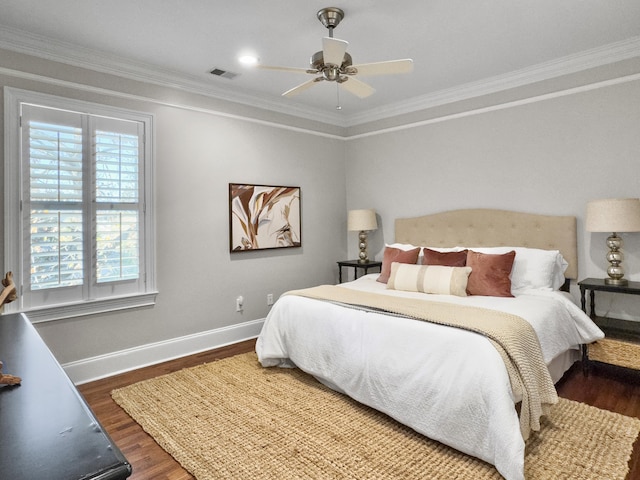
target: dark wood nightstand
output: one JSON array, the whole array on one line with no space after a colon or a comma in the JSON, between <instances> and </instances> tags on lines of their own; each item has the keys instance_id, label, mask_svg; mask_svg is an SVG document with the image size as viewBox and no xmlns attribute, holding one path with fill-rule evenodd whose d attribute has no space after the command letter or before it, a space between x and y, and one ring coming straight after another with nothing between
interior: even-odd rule
<instances>
[{"instance_id":1,"label":"dark wood nightstand","mask_svg":"<svg viewBox=\"0 0 640 480\"><path fill-rule=\"evenodd\" d=\"M640 282L629 281L627 286L605 284L604 279L588 278L578 282L581 294L581 307L605 333L605 339L590 345L587 359L640 370L640 322L602 316L598 316L595 311L595 291L601 291L624 294L640 295ZM589 312L587 312L585 295L588 290L590 294Z\"/></svg>"},{"instance_id":2,"label":"dark wood nightstand","mask_svg":"<svg viewBox=\"0 0 640 480\"><path fill-rule=\"evenodd\" d=\"M358 279L358 269L364 269L364 275L366 275L371 268L378 268L378 271L381 271L382 262L378 261L370 261L366 263L361 263L357 260L350 260L338 261L339 271L339 283L342 283L342 267L350 267L354 268L354 279Z\"/></svg>"}]
</instances>

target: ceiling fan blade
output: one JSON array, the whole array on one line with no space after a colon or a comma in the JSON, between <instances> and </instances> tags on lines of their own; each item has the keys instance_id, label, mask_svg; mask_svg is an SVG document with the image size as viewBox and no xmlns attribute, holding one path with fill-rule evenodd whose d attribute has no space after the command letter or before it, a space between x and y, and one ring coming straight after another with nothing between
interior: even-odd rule
<instances>
[{"instance_id":1,"label":"ceiling fan blade","mask_svg":"<svg viewBox=\"0 0 640 480\"><path fill-rule=\"evenodd\" d=\"M347 41L329 37L323 37L323 59L325 64L332 64L338 66L342 65L348 43Z\"/></svg>"},{"instance_id":2,"label":"ceiling fan blade","mask_svg":"<svg viewBox=\"0 0 640 480\"><path fill-rule=\"evenodd\" d=\"M375 89L369 85L359 80L354 77L349 77L344 81L339 84L344 88L344 89L360 98L364 98L370 96L375 92Z\"/></svg>"},{"instance_id":3,"label":"ceiling fan blade","mask_svg":"<svg viewBox=\"0 0 640 480\"><path fill-rule=\"evenodd\" d=\"M311 80L309 80L283 93L282 96L290 97L298 94L308 89L316 83L324 79L322 77L318 77Z\"/></svg>"},{"instance_id":4,"label":"ceiling fan blade","mask_svg":"<svg viewBox=\"0 0 640 480\"><path fill-rule=\"evenodd\" d=\"M301 68L291 67L272 66L262 65L256 65L255 68L263 69L268 70L281 71L293 73L311 73L315 74L318 71Z\"/></svg>"},{"instance_id":5,"label":"ceiling fan blade","mask_svg":"<svg viewBox=\"0 0 640 480\"><path fill-rule=\"evenodd\" d=\"M410 73L413 69L413 59L402 59L400 60L387 61L354 65L350 68L356 69L359 76L368 76L392 74L399 74Z\"/></svg>"}]
</instances>

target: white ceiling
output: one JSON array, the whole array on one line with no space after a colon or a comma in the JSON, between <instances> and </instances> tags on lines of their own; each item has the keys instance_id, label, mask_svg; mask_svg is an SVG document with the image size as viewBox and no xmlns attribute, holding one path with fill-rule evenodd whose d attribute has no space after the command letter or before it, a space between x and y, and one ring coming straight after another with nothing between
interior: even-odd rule
<instances>
[{"instance_id":1,"label":"white ceiling","mask_svg":"<svg viewBox=\"0 0 640 480\"><path fill-rule=\"evenodd\" d=\"M417 108L429 98L476 85L515 86L592 66L640 55L640 0L399 0L393 1L358 0L342 1L312 0L0 0L0 47L121 74L185 88L219 97L345 125ZM405 58L415 60L413 74L362 78L377 90L373 95L362 100L343 91L340 95L341 111L336 110L337 90L336 83L322 82L292 99L279 94L312 77L305 75L243 68L237 61L239 53L255 53L263 64L307 68L310 55L321 49L321 38L329 33L316 18L316 11L329 5L344 9L346 17L335 30L334 36L348 41L354 64ZM214 67L240 74L233 79L219 78L207 73Z\"/></svg>"}]
</instances>

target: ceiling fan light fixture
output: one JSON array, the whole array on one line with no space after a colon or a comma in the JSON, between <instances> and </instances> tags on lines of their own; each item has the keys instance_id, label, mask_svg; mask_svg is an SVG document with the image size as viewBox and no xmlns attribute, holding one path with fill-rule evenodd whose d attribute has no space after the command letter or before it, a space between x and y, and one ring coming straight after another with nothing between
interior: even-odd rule
<instances>
[{"instance_id":1,"label":"ceiling fan light fixture","mask_svg":"<svg viewBox=\"0 0 640 480\"><path fill-rule=\"evenodd\" d=\"M337 67L333 65L327 65L322 71L323 76L325 80L332 81L337 81L340 77L340 73L338 67Z\"/></svg>"}]
</instances>

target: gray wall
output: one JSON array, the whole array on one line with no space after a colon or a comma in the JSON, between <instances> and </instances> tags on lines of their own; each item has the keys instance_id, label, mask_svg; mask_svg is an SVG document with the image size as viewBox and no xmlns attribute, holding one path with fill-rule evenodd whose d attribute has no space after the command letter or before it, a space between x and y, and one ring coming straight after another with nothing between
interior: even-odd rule
<instances>
[{"instance_id":1,"label":"gray wall","mask_svg":"<svg viewBox=\"0 0 640 480\"><path fill-rule=\"evenodd\" d=\"M4 51L0 57L0 84L155 113L156 135L156 227L158 287L160 293L155 307L37 324L38 329L60 362L67 364L124 352L123 357L143 346L169 342L177 338L223 329L266 317L266 293L276 296L289 289L337 281L336 260L357 256L356 233L346 233L346 211L355 208L376 208L381 227L369 236L370 257L379 256L385 242L392 243L394 218L468 207L506 208L528 212L578 216L580 277L605 275L605 234L584 233L584 210L588 200L609 197L640 197L640 80L501 105L490 98L454 105L439 118L438 108L421 116L430 122L403 126L387 133L373 133L363 128L341 129L206 97L80 69ZM228 182L293 185L302 187L303 245L301 249L228 254ZM640 233L624 234L627 278L640 281ZM600 314L610 310L630 318L640 318L640 307L630 299L599 294ZM246 300L244 313L235 313L235 298L242 294ZM562 89L558 85L545 85L544 94Z\"/></svg>"},{"instance_id":2,"label":"gray wall","mask_svg":"<svg viewBox=\"0 0 640 480\"><path fill-rule=\"evenodd\" d=\"M36 324L37 328L59 361L64 364L263 318L268 314L267 293L277 297L286 290L323 283L335 283L337 276L336 260L346 255L344 141L331 136L313 134L219 114L232 106L194 95L150 86L146 91L134 82L112 79L75 69L73 78L68 77L69 68L25 57L22 65L12 55L15 64L47 77L33 80L21 74L0 76L0 84L150 112L155 115L155 155L157 274L158 298L155 307ZM302 248L229 254L228 186L229 182L301 186ZM244 296L244 312L234 311L237 295ZM235 110L260 118L263 112L250 112L245 106ZM98 81L114 93L94 89ZM53 78L65 78L62 86L51 83ZM136 95L127 98L122 93Z\"/></svg>"},{"instance_id":3,"label":"gray wall","mask_svg":"<svg viewBox=\"0 0 640 480\"><path fill-rule=\"evenodd\" d=\"M347 208L375 208L380 216L381 228L369 236L370 250L380 256L385 243L394 242L393 219L462 208L501 208L534 213L573 215L578 218L579 277L604 277L606 268L605 233L590 233L583 231L586 203L591 199L640 197L640 81L636 81L547 98L525 104L515 103L509 107L431 123L384 134L353 139L347 142L346 166L348 191ZM640 232L622 234L625 242L625 270L629 279L640 281ZM612 297L598 293L599 314L611 309L640 318L640 307L637 301L621 296ZM357 244L352 234L347 245L351 256L355 255Z\"/></svg>"}]
</instances>

